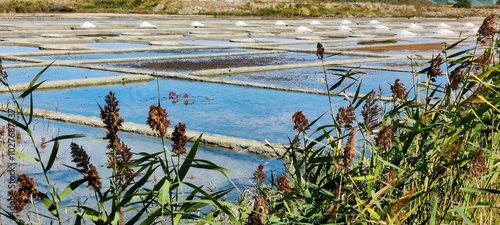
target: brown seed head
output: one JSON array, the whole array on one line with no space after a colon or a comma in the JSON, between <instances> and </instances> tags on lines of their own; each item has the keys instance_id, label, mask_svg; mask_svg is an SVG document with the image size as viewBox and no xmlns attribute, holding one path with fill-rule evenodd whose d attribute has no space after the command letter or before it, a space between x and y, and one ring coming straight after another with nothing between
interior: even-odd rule
<instances>
[{"instance_id":1,"label":"brown seed head","mask_svg":"<svg viewBox=\"0 0 500 225\"><path fill-rule=\"evenodd\" d=\"M168 127L170 123L171 122L167 119L168 115L165 109L160 106L152 105L150 107L147 123L153 131L155 131L159 132L160 136L164 136L167 132Z\"/></svg>"},{"instance_id":2,"label":"brown seed head","mask_svg":"<svg viewBox=\"0 0 500 225\"><path fill-rule=\"evenodd\" d=\"M119 145L120 140L117 135L118 132L121 128L123 122L125 121L121 118L119 113L120 109L118 106L119 101L117 99L114 92L109 92L105 97L105 101L106 105L101 109L101 113L100 115L101 119L105 125L106 133L105 139L109 141L107 148L112 149L114 145Z\"/></svg>"},{"instance_id":3,"label":"brown seed head","mask_svg":"<svg viewBox=\"0 0 500 225\"><path fill-rule=\"evenodd\" d=\"M285 195L291 193L291 188L290 183L287 176L283 175L278 178L278 190L284 193Z\"/></svg>"},{"instance_id":4,"label":"brown seed head","mask_svg":"<svg viewBox=\"0 0 500 225\"><path fill-rule=\"evenodd\" d=\"M465 76L465 75L469 70L469 66L463 65L461 65L453 70L450 75L450 86L452 90L458 90Z\"/></svg>"},{"instance_id":5,"label":"brown seed head","mask_svg":"<svg viewBox=\"0 0 500 225\"><path fill-rule=\"evenodd\" d=\"M489 171L486 158L484 155L484 151L480 150L475 155L467 164L467 168L469 172L472 176L469 178L479 178L481 177Z\"/></svg>"},{"instance_id":6,"label":"brown seed head","mask_svg":"<svg viewBox=\"0 0 500 225\"><path fill-rule=\"evenodd\" d=\"M427 72L427 75L432 82L436 82L436 78L437 76L441 76L443 73L441 69L441 65L443 61L443 58L439 53L436 57L431 60L431 64Z\"/></svg>"},{"instance_id":7,"label":"brown seed head","mask_svg":"<svg viewBox=\"0 0 500 225\"><path fill-rule=\"evenodd\" d=\"M319 58L317 59L322 59L324 58L324 54L325 50L323 46L320 42L317 43L317 47L316 56Z\"/></svg>"},{"instance_id":8,"label":"brown seed head","mask_svg":"<svg viewBox=\"0 0 500 225\"><path fill-rule=\"evenodd\" d=\"M174 127L174 133L173 131L171 140L173 141L172 148L172 152L174 156L178 156L187 154L186 143L187 145L188 138L186 135L186 125L183 123L179 122L179 124Z\"/></svg>"},{"instance_id":9,"label":"brown seed head","mask_svg":"<svg viewBox=\"0 0 500 225\"><path fill-rule=\"evenodd\" d=\"M392 96L395 100L399 99L403 99L406 98L406 94L407 90L404 86L404 84L400 82L400 80L399 78L395 80L394 85L391 85L390 89L391 89Z\"/></svg>"},{"instance_id":10,"label":"brown seed head","mask_svg":"<svg viewBox=\"0 0 500 225\"><path fill-rule=\"evenodd\" d=\"M394 134L393 125L386 125L388 126L384 126L376 138L376 145L381 148L382 151L384 151L390 148L392 143L392 139Z\"/></svg>"},{"instance_id":11,"label":"brown seed head","mask_svg":"<svg viewBox=\"0 0 500 225\"><path fill-rule=\"evenodd\" d=\"M352 127L350 132L348 136L348 140L345 148L344 149L344 153L343 157L344 167L347 168L351 165L352 161L356 154L356 148L355 150L356 142L357 127Z\"/></svg>"},{"instance_id":12,"label":"brown seed head","mask_svg":"<svg viewBox=\"0 0 500 225\"><path fill-rule=\"evenodd\" d=\"M262 164L260 164L257 169L258 170L254 171L253 176L254 182L255 180L258 184L262 184L267 176L267 175L264 171L264 165Z\"/></svg>"},{"instance_id":13,"label":"brown seed head","mask_svg":"<svg viewBox=\"0 0 500 225\"><path fill-rule=\"evenodd\" d=\"M12 190L12 189L8 191L9 200L14 211L18 213L23 210L27 206L33 205L32 199L37 200L39 199L38 195L38 191L36 187L36 183L33 178L28 177L26 174L19 174L17 183L18 185L18 190Z\"/></svg>"},{"instance_id":14,"label":"brown seed head","mask_svg":"<svg viewBox=\"0 0 500 225\"><path fill-rule=\"evenodd\" d=\"M371 132L375 128L377 127L379 122L378 119L379 114L382 109L376 102L380 99L379 98L376 94L375 96L375 91L372 90L369 94L368 98L366 99L365 103L362 108L361 113L363 117L363 121L366 128L368 130Z\"/></svg>"},{"instance_id":15,"label":"brown seed head","mask_svg":"<svg viewBox=\"0 0 500 225\"><path fill-rule=\"evenodd\" d=\"M491 14L485 18L477 33L477 40L480 42L485 42L486 39L493 39L493 37L498 31L497 23L498 21L498 15L494 14Z\"/></svg>"},{"instance_id":16,"label":"brown seed head","mask_svg":"<svg viewBox=\"0 0 500 225\"><path fill-rule=\"evenodd\" d=\"M352 124L356 117L354 110L354 107L350 104L349 106L345 108L346 107L341 106L338 111L336 118L336 119L340 126L342 126L348 128L352 127Z\"/></svg>"},{"instance_id":17,"label":"brown seed head","mask_svg":"<svg viewBox=\"0 0 500 225\"><path fill-rule=\"evenodd\" d=\"M293 129L298 132L303 133L305 134L307 129L309 129L309 123L307 119L303 113L301 112L303 111L296 111L292 117L292 122L293 120L294 125Z\"/></svg>"},{"instance_id":18,"label":"brown seed head","mask_svg":"<svg viewBox=\"0 0 500 225\"><path fill-rule=\"evenodd\" d=\"M73 159L72 162L75 162L77 167L78 167L82 168L82 172L85 173L86 173L89 171L90 159L85 150L80 146L75 143L71 143L70 146L71 151L71 155Z\"/></svg>"},{"instance_id":19,"label":"brown seed head","mask_svg":"<svg viewBox=\"0 0 500 225\"><path fill-rule=\"evenodd\" d=\"M88 185L94 190L99 190L102 188L102 184L99 173L94 165L90 164L89 169L89 170L84 176L84 178L88 181Z\"/></svg>"},{"instance_id":20,"label":"brown seed head","mask_svg":"<svg viewBox=\"0 0 500 225\"><path fill-rule=\"evenodd\" d=\"M1 57L0 59L0 79L1 79L6 82L8 78L8 74L7 73L3 68L3 65Z\"/></svg>"}]
</instances>

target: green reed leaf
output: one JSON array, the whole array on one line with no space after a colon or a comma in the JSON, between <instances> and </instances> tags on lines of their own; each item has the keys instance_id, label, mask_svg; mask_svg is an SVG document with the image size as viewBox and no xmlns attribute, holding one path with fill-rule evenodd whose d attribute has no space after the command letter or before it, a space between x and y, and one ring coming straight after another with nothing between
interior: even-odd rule
<instances>
[{"instance_id":1,"label":"green reed leaf","mask_svg":"<svg viewBox=\"0 0 500 225\"><path fill-rule=\"evenodd\" d=\"M31 162L35 163L40 161L39 159L27 154L23 152L17 151L15 151L15 155L20 158L29 162Z\"/></svg>"},{"instance_id":2,"label":"green reed leaf","mask_svg":"<svg viewBox=\"0 0 500 225\"><path fill-rule=\"evenodd\" d=\"M53 216L58 217L58 211L56 206L48 196L44 193L39 192L38 195L38 196L41 200L41 201L46 208Z\"/></svg>"},{"instance_id":3,"label":"green reed leaf","mask_svg":"<svg viewBox=\"0 0 500 225\"><path fill-rule=\"evenodd\" d=\"M75 181L74 181L67 186L59 195L60 200L62 200L68 196L81 185L85 183L86 181L86 179L80 179Z\"/></svg>"},{"instance_id":4,"label":"green reed leaf","mask_svg":"<svg viewBox=\"0 0 500 225\"><path fill-rule=\"evenodd\" d=\"M465 213L463 209L458 205L454 204L456 205L453 206L454 208L462 218L465 223L469 225L473 225L472 221L470 219Z\"/></svg>"}]
</instances>

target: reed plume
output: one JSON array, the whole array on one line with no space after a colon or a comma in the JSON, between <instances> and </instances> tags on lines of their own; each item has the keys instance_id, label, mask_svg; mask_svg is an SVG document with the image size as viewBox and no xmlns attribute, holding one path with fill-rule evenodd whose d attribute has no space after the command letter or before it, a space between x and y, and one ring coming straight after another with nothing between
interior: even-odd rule
<instances>
[{"instance_id":1,"label":"reed plume","mask_svg":"<svg viewBox=\"0 0 500 225\"><path fill-rule=\"evenodd\" d=\"M336 119L340 126L348 128L351 128L352 126L353 121L355 121L356 117L354 110L354 108L350 103L348 107L341 106L339 109L337 114Z\"/></svg>"},{"instance_id":2,"label":"reed plume","mask_svg":"<svg viewBox=\"0 0 500 225\"><path fill-rule=\"evenodd\" d=\"M159 106L153 105L150 106L149 115L147 121L147 123L153 131L157 131L163 138L167 132L168 126L170 125L170 121L167 119L168 115L168 114L165 109L158 105Z\"/></svg>"},{"instance_id":3,"label":"reed plume","mask_svg":"<svg viewBox=\"0 0 500 225\"><path fill-rule=\"evenodd\" d=\"M318 58L319 59L323 59L324 57L325 50L322 44L323 43L318 42L317 44L317 48L316 55Z\"/></svg>"},{"instance_id":4,"label":"reed plume","mask_svg":"<svg viewBox=\"0 0 500 225\"><path fill-rule=\"evenodd\" d=\"M2 79L2 81L6 82L8 78L8 74L7 73L3 68L3 65L1 57L0 60L0 79Z\"/></svg>"},{"instance_id":5,"label":"reed plume","mask_svg":"<svg viewBox=\"0 0 500 225\"><path fill-rule=\"evenodd\" d=\"M476 153L475 154L473 158L467 163L466 167L468 171L469 174L471 174L470 179L476 178L480 178L481 177L489 171L486 157L484 156L484 152L485 151L481 150Z\"/></svg>"},{"instance_id":6,"label":"reed plume","mask_svg":"<svg viewBox=\"0 0 500 225\"><path fill-rule=\"evenodd\" d=\"M392 140L394 133L393 125L386 125L381 129L376 138L376 145L384 151L390 148L392 143Z\"/></svg>"},{"instance_id":7,"label":"reed plume","mask_svg":"<svg viewBox=\"0 0 500 225\"><path fill-rule=\"evenodd\" d=\"M289 180L287 176L285 175L283 175L278 178L278 190L282 192L282 193L286 195L287 194L291 193L291 188Z\"/></svg>"},{"instance_id":8,"label":"reed plume","mask_svg":"<svg viewBox=\"0 0 500 225\"><path fill-rule=\"evenodd\" d=\"M131 179L137 176L137 175L130 166L132 165L132 153L129 147L125 143L121 141L117 134L121 127L124 120L119 113L120 109L118 106L119 102L116 97L114 92L109 92L105 98L106 105L101 108L101 118L105 125L106 133L105 139L107 139L108 143L107 147L109 150L107 154L108 156L108 166L111 168L116 169L116 178L119 184L122 188Z\"/></svg>"},{"instance_id":9,"label":"reed plume","mask_svg":"<svg viewBox=\"0 0 500 225\"><path fill-rule=\"evenodd\" d=\"M401 83L399 78L395 80L394 85L391 85L390 89L391 89L392 96L394 100L401 99L402 99L406 98L407 90L404 85L405 84Z\"/></svg>"},{"instance_id":10,"label":"reed plume","mask_svg":"<svg viewBox=\"0 0 500 225\"><path fill-rule=\"evenodd\" d=\"M267 215L269 209L268 204L264 196L256 196L255 198L254 209L250 215L249 220L247 224L250 225L264 225L263 215Z\"/></svg>"},{"instance_id":11,"label":"reed plume","mask_svg":"<svg viewBox=\"0 0 500 225\"><path fill-rule=\"evenodd\" d=\"M294 125L293 129L298 132L306 134L306 130L310 129L309 128L309 124L308 120L302 112L303 111L298 111L294 113L292 117L292 122L293 120Z\"/></svg>"},{"instance_id":12,"label":"reed plume","mask_svg":"<svg viewBox=\"0 0 500 225\"><path fill-rule=\"evenodd\" d=\"M356 154L356 148L355 150L356 142L357 127L352 127L350 132L348 135L348 139L345 149L344 147L344 152L343 157L344 167L347 168L351 165L352 161Z\"/></svg>"},{"instance_id":13,"label":"reed plume","mask_svg":"<svg viewBox=\"0 0 500 225\"><path fill-rule=\"evenodd\" d=\"M173 131L171 140L173 141L172 148L172 152L174 156L178 156L187 154L186 144L187 144L188 139L186 135L186 125L183 123L179 122L179 124L174 127L174 133Z\"/></svg>"},{"instance_id":14,"label":"reed plume","mask_svg":"<svg viewBox=\"0 0 500 225\"><path fill-rule=\"evenodd\" d=\"M367 95L369 95L367 98L365 103L362 108L361 113L363 117L363 121L365 128L366 129L371 132L378 126L379 122L378 116L382 109L377 103L379 99L379 97L375 95L375 91L373 90Z\"/></svg>"},{"instance_id":15,"label":"reed plume","mask_svg":"<svg viewBox=\"0 0 500 225\"><path fill-rule=\"evenodd\" d=\"M26 207L30 206L35 203L33 201L39 199L38 194L39 192L36 187L36 183L33 178L31 178L27 175L23 173L23 174L18 175L17 181L18 189L16 190L10 189L8 192L8 199L11 204L10 206L14 212L18 213L22 211Z\"/></svg>"},{"instance_id":16,"label":"reed plume","mask_svg":"<svg viewBox=\"0 0 500 225\"><path fill-rule=\"evenodd\" d=\"M77 145L76 143L71 143L70 146L71 151L71 155L73 159L74 160L71 161L76 163L77 167L81 168L81 171L84 175L84 179L87 180L89 186L94 190L99 190L102 188L102 184L100 176L96 168L93 164L90 163L90 158L82 147Z\"/></svg>"},{"instance_id":17,"label":"reed plume","mask_svg":"<svg viewBox=\"0 0 500 225\"><path fill-rule=\"evenodd\" d=\"M124 119L120 117L119 110L120 112L120 108L118 108L119 101L117 99L114 92L110 91L105 97L105 101L106 105L101 109L100 117L105 125L106 133L105 139L107 139L109 143L107 147L108 149L112 149L114 146L118 146L120 144L120 140L117 135L118 131L121 129Z\"/></svg>"},{"instance_id":18,"label":"reed plume","mask_svg":"<svg viewBox=\"0 0 500 225\"><path fill-rule=\"evenodd\" d=\"M441 76L443 73L441 69L441 65L443 62L443 58L439 53L435 58L433 57L431 61L431 64L427 72L427 75L431 82L436 82L436 80L437 76Z\"/></svg>"},{"instance_id":19,"label":"reed plume","mask_svg":"<svg viewBox=\"0 0 500 225\"><path fill-rule=\"evenodd\" d=\"M478 42L480 42L484 43L486 39L493 39L493 37L498 31L497 23L498 19L498 15L494 14L491 14L485 18L477 33L477 38Z\"/></svg>"},{"instance_id":20,"label":"reed plume","mask_svg":"<svg viewBox=\"0 0 500 225\"><path fill-rule=\"evenodd\" d=\"M254 171L253 176L254 181L260 185L261 184L263 184L264 180L267 176L267 175L264 170L264 164L260 164L257 169L258 170Z\"/></svg>"}]
</instances>

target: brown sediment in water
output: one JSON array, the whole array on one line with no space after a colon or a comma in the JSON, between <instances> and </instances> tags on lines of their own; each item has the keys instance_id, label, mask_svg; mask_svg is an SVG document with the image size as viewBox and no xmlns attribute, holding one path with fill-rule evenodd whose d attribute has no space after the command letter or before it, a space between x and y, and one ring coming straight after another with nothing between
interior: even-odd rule
<instances>
[{"instance_id":1,"label":"brown sediment in water","mask_svg":"<svg viewBox=\"0 0 500 225\"><path fill-rule=\"evenodd\" d=\"M227 57L209 58L186 59L176 60L161 60L127 63L119 63L111 64L115 67L122 67L144 69L153 69L173 71L186 70L199 70L216 69L227 68L248 67L259 66L278 65L292 63L298 63L311 62L315 61L315 58L308 59L288 56L284 55L250 56Z\"/></svg>"}]
</instances>

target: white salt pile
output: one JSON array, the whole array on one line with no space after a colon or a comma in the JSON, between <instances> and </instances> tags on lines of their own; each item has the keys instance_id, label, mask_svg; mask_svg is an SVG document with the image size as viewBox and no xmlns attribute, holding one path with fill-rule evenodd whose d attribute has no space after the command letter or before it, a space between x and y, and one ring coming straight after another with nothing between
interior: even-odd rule
<instances>
[{"instance_id":1,"label":"white salt pile","mask_svg":"<svg viewBox=\"0 0 500 225\"><path fill-rule=\"evenodd\" d=\"M443 28L449 28L451 27L447 24L445 23L441 23L437 25L436 26L436 27Z\"/></svg>"},{"instance_id":2,"label":"white salt pile","mask_svg":"<svg viewBox=\"0 0 500 225\"><path fill-rule=\"evenodd\" d=\"M248 26L248 24L242 21L237 21L235 24L235 26Z\"/></svg>"},{"instance_id":3,"label":"white salt pile","mask_svg":"<svg viewBox=\"0 0 500 225\"><path fill-rule=\"evenodd\" d=\"M138 26L141 28L154 28L155 26L148 22L143 22Z\"/></svg>"},{"instance_id":4,"label":"white salt pile","mask_svg":"<svg viewBox=\"0 0 500 225\"><path fill-rule=\"evenodd\" d=\"M389 29L389 27L382 25L377 25L373 28L378 29Z\"/></svg>"},{"instance_id":5,"label":"white salt pile","mask_svg":"<svg viewBox=\"0 0 500 225\"><path fill-rule=\"evenodd\" d=\"M464 27L467 27L472 28L476 26L472 23L470 22L469 22L468 22L464 24Z\"/></svg>"},{"instance_id":6,"label":"white salt pile","mask_svg":"<svg viewBox=\"0 0 500 225\"><path fill-rule=\"evenodd\" d=\"M379 24L380 22L376 20L373 20L369 21L369 24Z\"/></svg>"},{"instance_id":7,"label":"white salt pile","mask_svg":"<svg viewBox=\"0 0 500 225\"><path fill-rule=\"evenodd\" d=\"M321 25L322 23L316 20L313 20L308 24L313 25Z\"/></svg>"},{"instance_id":8,"label":"white salt pile","mask_svg":"<svg viewBox=\"0 0 500 225\"><path fill-rule=\"evenodd\" d=\"M275 22L274 21L273 25L280 26L285 26L288 24L282 21L279 20Z\"/></svg>"},{"instance_id":9,"label":"white salt pile","mask_svg":"<svg viewBox=\"0 0 500 225\"><path fill-rule=\"evenodd\" d=\"M447 35L454 34L456 33L452 31L447 29L440 29L433 32L434 34L443 35Z\"/></svg>"},{"instance_id":10,"label":"white salt pile","mask_svg":"<svg viewBox=\"0 0 500 225\"><path fill-rule=\"evenodd\" d=\"M400 37L415 37L416 35L416 34L407 30L402 30L394 34L395 36Z\"/></svg>"},{"instance_id":11,"label":"white salt pile","mask_svg":"<svg viewBox=\"0 0 500 225\"><path fill-rule=\"evenodd\" d=\"M86 22L82 24L81 23L80 28L94 28L97 26L89 22Z\"/></svg>"},{"instance_id":12,"label":"white salt pile","mask_svg":"<svg viewBox=\"0 0 500 225\"><path fill-rule=\"evenodd\" d=\"M205 25L197 21L195 21L191 23L190 26L197 28L198 27L204 27Z\"/></svg>"},{"instance_id":13,"label":"white salt pile","mask_svg":"<svg viewBox=\"0 0 500 225\"><path fill-rule=\"evenodd\" d=\"M348 20L344 20L340 22L342 23L341 24L345 25L350 24L352 24L352 22Z\"/></svg>"},{"instance_id":14,"label":"white salt pile","mask_svg":"<svg viewBox=\"0 0 500 225\"><path fill-rule=\"evenodd\" d=\"M312 32L312 30L306 27L302 26L298 27L295 29L295 32L304 33L308 33Z\"/></svg>"},{"instance_id":15,"label":"white salt pile","mask_svg":"<svg viewBox=\"0 0 500 225\"><path fill-rule=\"evenodd\" d=\"M417 24L413 23L409 25L408 24L407 28L412 29L422 29L423 27Z\"/></svg>"},{"instance_id":16,"label":"white salt pile","mask_svg":"<svg viewBox=\"0 0 500 225\"><path fill-rule=\"evenodd\" d=\"M340 30L347 30L351 31L352 29L350 27L343 25L339 26L335 29Z\"/></svg>"}]
</instances>

